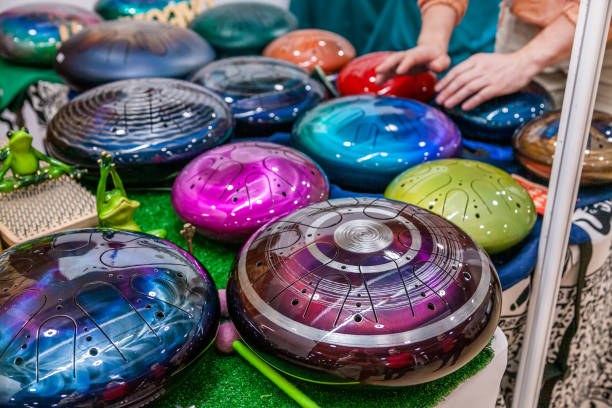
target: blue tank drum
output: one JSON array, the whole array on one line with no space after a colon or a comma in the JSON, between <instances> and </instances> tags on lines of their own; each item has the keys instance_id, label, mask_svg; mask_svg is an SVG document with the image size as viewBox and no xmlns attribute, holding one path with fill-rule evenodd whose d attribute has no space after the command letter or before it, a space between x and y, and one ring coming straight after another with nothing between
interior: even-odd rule
<instances>
[{"instance_id":1,"label":"blue tank drum","mask_svg":"<svg viewBox=\"0 0 612 408\"><path fill-rule=\"evenodd\" d=\"M229 139L233 124L232 115L228 106L215 94L198 85L185 81L166 78L142 78L115 82L94 88L78 96L59 110L47 127L46 147L50 155L68 163L90 169L88 175L96 176L98 167L97 161L103 151L110 153L124 181L129 184L155 184L171 177L183 167L189 160Z\"/></svg>"},{"instance_id":2,"label":"blue tank drum","mask_svg":"<svg viewBox=\"0 0 612 408\"><path fill-rule=\"evenodd\" d=\"M276 6L259 2L235 2L237 3L224 4L207 10L197 16L191 23L189 27L206 39L215 49L218 53L224 56L251 55L261 54L266 45L277 38L297 28L298 24L296 17L290 12Z\"/></svg>"},{"instance_id":3,"label":"blue tank drum","mask_svg":"<svg viewBox=\"0 0 612 408\"><path fill-rule=\"evenodd\" d=\"M142 21L120 20L100 23L84 30L63 43L57 53L54 65L57 72L68 85L78 90L83 90L108 82L131 78L156 77L184 78L215 58L215 52L206 41L191 30L156 21Z\"/></svg>"},{"instance_id":4,"label":"blue tank drum","mask_svg":"<svg viewBox=\"0 0 612 408\"><path fill-rule=\"evenodd\" d=\"M408 168L425 161L458 156L460 151L461 141L460 133L451 120L438 110L420 102L401 98L362 95L339 98L319 105L306 113L295 124L292 133L292 144L315 160L325 171L331 182L345 188L358 191L383 192L388 183L397 175Z\"/></svg>"},{"instance_id":5,"label":"blue tank drum","mask_svg":"<svg viewBox=\"0 0 612 408\"><path fill-rule=\"evenodd\" d=\"M488 101L469 111L462 110L460 106L445 111L458 126L464 138L481 140L487 142L509 142L517 128L532 119L554 108L553 100L543 88L535 83L531 83L520 92L495 98Z\"/></svg>"},{"instance_id":6,"label":"blue tank drum","mask_svg":"<svg viewBox=\"0 0 612 408\"><path fill-rule=\"evenodd\" d=\"M212 278L197 260L171 243L146 234L133 232L89 229L49 235L13 247L0 254L0 367L0 407L141 407L161 396L169 387L189 371L184 369L204 352L214 339L219 322L220 310L218 295Z\"/></svg>"},{"instance_id":7,"label":"blue tank drum","mask_svg":"<svg viewBox=\"0 0 612 408\"><path fill-rule=\"evenodd\" d=\"M101 19L97 14L82 8L59 3L34 3L11 8L0 13L0 56L12 62L51 68L59 45L65 40L87 26L99 23Z\"/></svg>"},{"instance_id":8,"label":"blue tank drum","mask_svg":"<svg viewBox=\"0 0 612 408\"><path fill-rule=\"evenodd\" d=\"M325 96L325 91L322 85L310 76L308 72L288 62L266 57L255 56L251 57L236 57L219 60L209 64L194 74L191 80L217 93L231 106L236 123L236 136L241 137L250 137L265 136L278 131L289 131L299 114L317 105Z\"/></svg>"}]
</instances>

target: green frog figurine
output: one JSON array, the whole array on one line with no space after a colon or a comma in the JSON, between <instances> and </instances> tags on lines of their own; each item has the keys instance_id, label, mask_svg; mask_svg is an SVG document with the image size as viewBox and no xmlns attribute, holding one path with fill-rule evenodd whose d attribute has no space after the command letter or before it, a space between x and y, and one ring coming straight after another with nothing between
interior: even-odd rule
<instances>
[{"instance_id":1,"label":"green frog figurine","mask_svg":"<svg viewBox=\"0 0 612 408\"><path fill-rule=\"evenodd\" d=\"M27 129L23 127L17 131L8 131L7 134L9 141L8 145L0 149L0 192L6 193L28 185L37 184L43 181L57 178L64 174L74 177L80 178L85 171L66 164L60 161L47 156L32 146L33 137L29 134ZM41 168L41 162L45 162L50 165ZM13 175L10 177L6 176L9 169Z\"/></svg>"},{"instance_id":2,"label":"green frog figurine","mask_svg":"<svg viewBox=\"0 0 612 408\"><path fill-rule=\"evenodd\" d=\"M138 201L129 199L125 189L109 153L103 152L99 160L100 174L96 197L96 204L98 216L98 226L101 228L119 229L133 231L141 231L140 227L133 219L133 214L140 205ZM145 232L163 239L166 237L166 231L163 229L158 229ZM107 180L110 173L114 185L113 189L107 191Z\"/></svg>"}]
</instances>

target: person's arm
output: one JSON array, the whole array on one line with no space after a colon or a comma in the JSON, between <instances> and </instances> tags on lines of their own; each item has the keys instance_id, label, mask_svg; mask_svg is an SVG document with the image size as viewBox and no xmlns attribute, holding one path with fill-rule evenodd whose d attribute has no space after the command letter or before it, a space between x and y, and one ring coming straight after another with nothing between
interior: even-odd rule
<instances>
[{"instance_id":1,"label":"person's arm","mask_svg":"<svg viewBox=\"0 0 612 408\"><path fill-rule=\"evenodd\" d=\"M495 53L483 53L474 55L456 66L434 86L439 95L435 98L437 103L447 108L451 108L464 101L461 106L463 110L469 110L492 98L518 91L532 80L534 76L547 67L562 61L570 56L574 36L575 26L569 18L563 14L542 30L528 43L520 49L512 53L507 54Z\"/></svg>"},{"instance_id":2,"label":"person's arm","mask_svg":"<svg viewBox=\"0 0 612 408\"><path fill-rule=\"evenodd\" d=\"M422 25L420 34L417 42L417 46L409 50L397 52L391 55L376 69L377 75L377 84L382 84L392 77L399 75L414 74L430 70L436 72L441 72L447 69L450 64L450 58L448 54L449 41L453 30L465 12L468 0L451 2L420 2L422 13Z\"/></svg>"}]
</instances>

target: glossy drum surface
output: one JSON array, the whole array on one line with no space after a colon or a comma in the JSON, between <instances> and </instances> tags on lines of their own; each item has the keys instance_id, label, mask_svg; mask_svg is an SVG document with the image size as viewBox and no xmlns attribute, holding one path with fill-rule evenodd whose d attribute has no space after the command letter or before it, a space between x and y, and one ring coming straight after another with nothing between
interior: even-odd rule
<instances>
[{"instance_id":1,"label":"glossy drum surface","mask_svg":"<svg viewBox=\"0 0 612 408\"><path fill-rule=\"evenodd\" d=\"M535 174L546 179L550 177L559 126L560 112L556 111L547 113L529 122L517 132L513 140L515 155L522 165ZM584 160L581 178L581 184L592 184L612 182L612 116L598 111L593 114Z\"/></svg>"},{"instance_id":2,"label":"glossy drum surface","mask_svg":"<svg viewBox=\"0 0 612 408\"><path fill-rule=\"evenodd\" d=\"M434 88L436 81L435 75L429 72L415 75L408 75L398 76L390 79L381 85L376 85L376 68L388 58L394 52L386 51L381 51L367 54L357 58L348 63L339 73L336 83L339 91L342 95L371 94L402 97L426 102L432 99L435 93Z\"/></svg>"},{"instance_id":3,"label":"glossy drum surface","mask_svg":"<svg viewBox=\"0 0 612 408\"><path fill-rule=\"evenodd\" d=\"M0 339L0 404L4 407L95 407L139 407L159 397L178 378L177 374L202 353L214 339L219 321L219 301L214 282L204 268L189 254L170 243L142 233L105 231L90 229L50 235L11 248L0 254L0 321L3 330Z\"/></svg>"},{"instance_id":4,"label":"glossy drum surface","mask_svg":"<svg viewBox=\"0 0 612 408\"><path fill-rule=\"evenodd\" d=\"M83 90L108 82L131 78L156 77L184 78L215 58L214 51L207 42L191 30L156 21L143 21L122 20L101 23L84 30L63 43L55 57L55 69L65 82L75 89Z\"/></svg>"},{"instance_id":5,"label":"glossy drum surface","mask_svg":"<svg viewBox=\"0 0 612 408\"><path fill-rule=\"evenodd\" d=\"M320 164L332 182L346 188L362 191L382 192L388 183L397 175L406 169L424 161L456 156L460 152L461 140L459 132L451 120L438 110L416 101L400 98L368 96L345 97L321 104L303 115L295 124L292 135L292 142L295 147L307 154Z\"/></svg>"},{"instance_id":6,"label":"glossy drum surface","mask_svg":"<svg viewBox=\"0 0 612 408\"><path fill-rule=\"evenodd\" d=\"M553 100L544 89L536 83L532 83L519 92L495 98L488 101L469 111L463 111L459 105L452 109L446 110L447 114L456 122L465 138L471 138L484 141L503 142L509 142L516 129L528 121L554 108Z\"/></svg>"},{"instance_id":7,"label":"glossy drum surface","mask_svg":"<svg viewBox=\"0 0 612 408\"><path fill-rule=\"evenodd\" d=\"M36 65L48 67L52 65L58 47L62 42L88 25L96 24L101 21L100 17L93 12L77 7L59 3L37 3L19 6L3 11L0 15L0 56L5 58L12 62Z\"/></svg>"},{"instance_id":8,"label":"glossy drum surface","mask_svg":"<svg viewBox=\"0 0 612 408\"><path fill-rule=\"evenodd\" d=\"M204 38L222 55L228 56L237 55L260 54L269 42L297 28L297 19L292 13L277 6L256 2L238 2L222 5L209 9L197 16L189 26Z\"/></svg>"},{"instance_id":9,"label":"glossy drum surface","mask_svg":"<svg viewBox=\"0 0 612 408\"><path fill-rule=\"evenodd\" d=\"M190 0L98 0L95 5L96 12L102 16L106 20L113 20L118 18L146 13L152 10L162 10L169 5L174 5L180 3L190 3Z\"/></svg>"},{"instance_id":10,"label":"glossy drum surface","mask_svg":"<svg viewBox=\"0 0 612 408\"><path fill-rule=\"evenodd\" d=\"M322 202L299 210L264 227L251 237L239 254L228 284L227 295L230 314L242 338L268 363L284 372L306 380L328 383L403 386L431 381L458 369L482 350L493 335L500 313L501 289L494 267L484 251L462 231L440 217L417 207L383 199L363 198L347 198Z\"/></svg>"},{"instance_id":11,"label":"glossy drum surface","mask_svg":"<svg viewBox=\"0 0 612 408\"><path fill-rule=\"evenodd\" d=\"M350 42L343 37L335 33L328 31L316 29L304 29L293 31L271 42L263 51L264 56L276 58L291 62L307 70L312 72L315 66L319 65L326 74L336 73L345 65L355 57L356 51Z\"/></svg>"},{"instance_id":12,"label":"glossy drum surface","mask_svg":"<svg viewBox=\"0 0 612 408\"><path fill-rule=\"evenodd\" d=\"M180 218L196 226L201 233L213 239L232 242L244 242L258 228L275 218L291 212L296 209L328 198L329 185L326 177L318 166L303 154L289 147L267 142L238 142L218 147L201 155L188 164L175 181L172 192L172 203Z\"/></svg>"},{"instance_id":13,"label":"glossy drum surface","mask_svg":"<svg viewBox=\"0 0 612 408\"><path fill-rule=\"evenodd\" d=\"M525 189L507 173L493 166L480 162L462 159L452 159L425 163L408 170L395 178L385 191L385 198L396 200L420 206L444 217L465 231L489 253L498 253L517 244L528 235L536 220L537 216L533 201Z\"/></svg>"},{"instance_id":14,"label":"glossy drum surface","mask_svg":"<svg viewBox=\"0 0 612 408\"><path fill-rule=\"evenodd\" d=\"M213 91L222 97L230 106L237 124L236 135L249 137L264 136L277 131L288 130L299 114L319 103L325 96L325 91L322 85L314 79L305 71L288 62L264 57L235 57L217 61L205 66L194 75L190 80Z\"/></svg>"},{"instance_id":15,"label":"glossy drum surface","mask_svg":"<svg viewBox=\"0 0 612 408\"><path fill-rule=\"evenodd\" d=\"M121 175L141 181L155 183L192 158L228 139L232 129L232 117L230 109L217 95L197 85L185 81L162 78L149 78L119 81L92 89L82 94L60 109L48 125L46 144L49 154L65 162L95 170L102 151L110 153Z\"/></svg>"}]
</instances>

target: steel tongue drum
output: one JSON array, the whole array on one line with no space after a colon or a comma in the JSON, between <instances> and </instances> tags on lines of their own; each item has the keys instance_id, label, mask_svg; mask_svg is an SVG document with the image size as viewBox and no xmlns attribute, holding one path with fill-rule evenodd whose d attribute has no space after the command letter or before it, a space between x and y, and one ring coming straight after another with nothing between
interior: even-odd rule
<instances>
[{"instance_id":1,"label":"steel tongue drum","mask_svg":"<svg viewBox=\"0 0 612 408\"><path fill-rule=\"evenodd\" d=\"M466 234L446 220L419 207L383 199L363 198L348 198L321 202L308 206L263 227L249 239L239 254L228 283L228 308L242 339L262 358L275 368L301 379L322 383L403 386L431 381L455 371L479 353L493 335L500 314L501 287L494 268L485 252Z\"/></svg>"},{"instance_id":2,"label":"steel tongue drum","mask_svg":"<svg viewBox=\"0 0 612 408\"><path fill-rule=\"evenodd\" d=\"M171 243L146 234L132 232L88 229L50 235L13 247L0 254L0 407L141 407L161 396L172 383L185 376L188 371L184 369L204 352L216 335L220 311L218 295L212 278L195 259Z\"/></svg>"}]
</instances>

